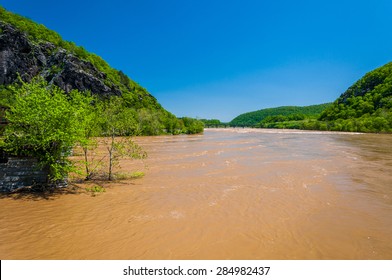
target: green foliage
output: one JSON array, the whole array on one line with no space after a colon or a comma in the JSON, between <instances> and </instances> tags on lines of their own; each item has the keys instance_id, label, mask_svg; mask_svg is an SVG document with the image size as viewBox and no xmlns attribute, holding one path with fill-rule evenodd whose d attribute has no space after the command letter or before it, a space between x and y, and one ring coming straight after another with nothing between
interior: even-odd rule
<instances>
[{"instance_id":1,"label":"green foliage","mask_svg":"<svg viewBox=\"0 0 392 280\"><path fill-rule=\"evenodd\" d=\"M29 19L7 11L2 7L0 5L0 20L11 24L15 26L19 29L27 33L33 39L37 41L46 41L51 42L58 45L62 42L60 35L55 32L48 29L42 24L38 24Z\"/></svg>"},{"instance_id":2,"label":"green foliage","mask_svg":"<svg viewBox=\"0 0 392 280\"><path fill-rule=\"evenodd\" d=\"M299 124L298 120L299 121L305 120L306 116L301 113L297 113L299 114L294 114L285 116L283 115L269 116L263 119L257 126L257 127L266 128L274 128L276 124L278 127L275 128L278 128L298 128ZM283 126L279 127L279 125Z\"/></svg>"},{"instance_id":3,"label":"green foliage","mask_svg":"<svg viewBox=\"0 0 392 280\"><path fill-rule=\"evenodd\" d=\"M194 134L203 132L204 126L203 122L199 120L197 120L192 118L184 117L180 119L183 123L184 124L183 133L190 134Z\"/></svg>"},{"instance_id":4,"label":"green foliage","mask_svg":"<svg viewBox=\"0 0 392 280\"><path fill-rule=\"evenodd\" d=\"M8 107L14 102L15 98L14 94L13 93L9 88L2 85L0 85L0 106Z\"/></svg>"},{"instance_id":5,"label":"green foliage","mask_svg":"<svg viewBox=\"0 0 392 280\"><path fill-rule=\"evenodd\" d=\"M108 165L108 180L113 180L113 168L119 164L119 159L123 157L130 157L136 159L143 159L147 157L147 153L129 137L122 137L117 140L117 136L128 135L136 135L139 131L136 111L129 108L124 107L124 100L119 97L112 97L108 101L100 103L95 112L95 117L93 118L99 126L100 134L105 137L104 142L108 155L109 162Z\"/></svg>"},{"instance_id":6,"label":"green foliage","mask_svg":"<svg viewBox=\"0 0 392 280\"><path fill-rule=\"evenodd\" d=\"M307 118L317 117L323 110L330 106L330 103L325 103L325 104L306 106L302 107L296 106L286 106L274 108L269 108L247 113L242 114L233 119L230 123L231 126L251 127L260 126L259 123L263 121L268 117L280 116L282 117L291 116L291 118L302 118L303 115Z\"/></svg>"},{"instance_id":7,"label":"green foliage","mask_svg":"<svg viewBox=\"0 0 392 280\"><path fill-rule=\"evenodd\" d=\"M148 110L148 109L143 108L138 111L137 120L138 118L138 130L141 135L157 135L162 134L162 133L164 129L164 125L161 121L159 112L153 111Z\"/></svg>"},{"instance_id":8,"label":"green foliage","mask_svg":"<svg viewBox=\"0 0 392 280\"><path fill-rule=\"evenodd\" d=\"M145 175L145 173L141 171L136 171L132 173L131 174L131 178L135 179L144 177Z\"/></svg>"},{"instance_id":9,"label":"green foliage","mask_svg":"<svg viewBox=\"0 0 392 280\"><path fill-rule=\"evenodd\" d=\"M56 51L60 48L64 49L71 53L80 59L91 63L97 69L104 74L104 82L108 87L120 89L121 93L121 110L130 117L132 124L128 128L124 130L124 125L120 135L157 135L167 133L172 134L200 132L194 122L184 122L165 110L158 102L148 91L132 80L121 71L112 68L99 56L88 51L72 42L64 41L59 34L48 29L44 26L24 17L9 12L0 6L0 20L10 24L28 35L29 39L33 42L38 45L44 42L49 42L53 44L57 47ZM62 71L62 65L54 65L49 71L54 74Z\"/></svg>"},{"instance_id":10,"label":"green foliage","mask_svg":"<svg viewBox=\"0 0 392 280\"><path fill-rule=\"evenodd\" d=\"M216 119L200 119L201 122L203 122L205 127L209 127L220 128L229 126L229 124L227 123L222 123L220 120Z\"/></svg>"},{"instance_id":11,"label":"green foliage","mask_svg":"<svg viewBox=\"0 0 392 280\"><path fill-rule=\"evenodd\" d=\"M57 180L63 179L72 168L72 166L68 158L74 145L83 138L83 119L86 114L85 110L90 104L91 98L77 91L73 91L67 96L62 90L55 86L50 86L42 79L37 78L30 83L23 83L21 80L21 86L10 86L9 89L12 92L15 99L10 106L6 113L6 117L9 122L4 131L3 136L4 137L3 148L10 154L36 157L39 161L43 168L47 168L49 172L49 180L53 182Z\"/></svg>"},{"instance_id":12,"label":"green foliage","mask_svg":"<svg viewBox=\"0 0 392 280\"><path fill-rule=\"evenodd\" d=\"M114 175L113 169L119 166L119 159L125 157L129 157L133 159L143 159L147 158L147 153L136 143L129 137L123 137L116 139L114 135L109 138L105 139L104 143L108 152L109 157L108 172L108 180L113 180L114 178L113 173Z\"/></svg>"},{"instance_id":13,"label":"green foliage","mask_svg":"<svg viewBox=\"0 0 392 280\"><path fill-rule=\"evenodd\" d=\"M392 62L385 65L368 73L359 80L344 93L328 108L322 112L319 121L326 123L326 127L331 130L357 131L366 132L392 132Z\"/></svg>"},{"instance_id":14,"label":"green foliage","mask_svg":"<svg viewBox=\"0 0 392 280\"><path fill-rule=\"evenodd\" d=\"M104 159L100 160L93 168L88 155L97 145L94 137L100 135L105 136L104 141L108 152L109 180L113 179L113 168L118 165L118 160L123 157L128 157L140 159L146 158L147 154L129 137L115 138L119 135L134 135L138 128L135 111L123 107L123 99L115 96L106 102L101 101L94 97L88 92L83 94L77 91L72 91L68 95L56 86L50 86L42 78L38 78L29 83L20 81L21 85L10 86L9 90L13 93L14 100L9 104L9 108L6 112L6 117L9 122L5 129L1 146L9 153L20 156L32 156L38 159L42 167L48 169L49 173L48 181L53 182L64 179L73 168L69 158L73 147L77 144L82 147L85 159L86 179L90 178L96 168Z\"/></svg>"},{"instance_id":15,"label":"green foliage","mask_svg":"<svg viewBox=\"0 0 392 280\"><path fill-rule=\"evenodd\" d=\"M118 172L114 174L115 179L117 180L121 180L136 179L141 178L145 176L145 173L141 171L134 171L136 172L128 173L124 173Z\"/></svg>"},{"instance_id":16,"label":"green foliage","mask_svg":"<svg viewBox=\"0 0 392 280\"><path fill-rule=\"evenodd\" d=\"M101 186L97 185L97 186L90 187L86 187L85 190L91 192L104 192L106 191L105 188L104 188Z\"/></svg>"},{"instance_id":17,"label":"green foliage","mask_svg":"<svg viewBox=\"0 0 392 280\"><path fill-rule=\"evenodd\" d=\"M94 157L90 158L89 153L99 146L95 137L100 136L101 130L102 106L102 102L95 96L90 95L89 92L86 92L87 95L91 96L89 102L80 102L81 108L78 108L84 111L84 116L82 120L80 120L80 124L82 127L82 137L77 144L82 148L83 152L84 159L83 163L85 170L86 177L84 178L87 180L91 179L92 176L96 169L101 165L101 161L95 162Z\"/></svg>"},{"instance_id":18,"label":"green foliage","mask_svg":"<svg viewBox=\"0 0 392 280\"><path fill-rule=\"evenodd\" d=\"M88 187L85 188L86 191L91 193L92 196L96 196L99 192L100 193L106 192L106 189L104 187L97 185L96 186Z\"/></svg>"}]
</instances>

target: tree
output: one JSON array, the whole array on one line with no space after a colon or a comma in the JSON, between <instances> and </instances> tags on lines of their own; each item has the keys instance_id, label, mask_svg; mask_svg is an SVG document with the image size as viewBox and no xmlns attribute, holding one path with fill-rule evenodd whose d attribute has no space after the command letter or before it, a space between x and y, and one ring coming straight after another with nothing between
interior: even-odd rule
<instances>
[{"instance_id":1,"label":"tree","mask_svg":"<svg viewBox=\"0 0 392 280\"><path fill-rule=\"evenodd\" d=\"M147 157L147 153L142 150L143 149L129 137L122 137L116 140L117 136L129 135L127 136L135 135L137 131L137 123L134 117L133 111L125 109L123 102L119 97L112 97L109 101L104 103L103 113L101 121L102 131L103 136L106 136L104 143L105 143L109 158L108 171L108 180L113 180L113 169L116 164L118 164L118 159L126 156L137 159L142 159Z\"/></svg>"},{"instance_id":2,"label":"tree","mask_svg":"<svg viewBox=\"0 0 392 280\"><path fill-rule=\"evenodd\" d=\"M184 117L180 119L183 121L185 127L183 133L190 134L194 134L203 132L204 128L204 124L203 122L196 119L191 118L187 117Z\"/></svg>"},{"instance_id":3,"label":"tree","mask_svg":"<svg viewBox=\"0 0 392 280\"><path fill-rule=\"evenodd\" d=\"M14 99L6 113L6 117L9 123L6 127L3 135L4 139L2 145L8 153L20 156L32 156L37 158L42 168L48 169L48 183L55 183L60 180L64 179L72 168L72 164L68 159L74 145L83 139L83 134L85 110L91 99L87 96L77 91L71 91L68 96L60 89L53 85L49 85L41 78L36 78L30 83L25 83L20 79L20 86L9 86L14 95Z\"/></svg>"},{"instance_id":4,"label":"tree","mask_svg":"<svg viewBox=\"0 0 392 280\"><path fill-rule=\"evenodd\" d=\"M102 104L97 97L87 93L90 99L80 103L77 99L72 100L77 104L79 103L78 111L79 110L83 112L83 118L79 121L82 128L82 138L78 141L78 145L82 148L84 157L84 161L83 162L85 170L86 175L85 180L89 180L92 176L99 163L95 166L91 166L94 161L89 159L89 151L90 151L96 148L98 144L95 137L99 135L101 131L100 128L100 118L102 114Z\"/></svg>"}]
</instances>

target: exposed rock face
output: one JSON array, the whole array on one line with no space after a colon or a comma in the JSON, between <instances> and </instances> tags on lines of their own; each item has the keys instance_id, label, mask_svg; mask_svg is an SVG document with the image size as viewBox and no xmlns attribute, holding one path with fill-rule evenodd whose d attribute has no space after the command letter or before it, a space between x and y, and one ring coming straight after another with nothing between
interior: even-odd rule
<instances>
[{"instance_id":1,"label":"exposed rock face","mask_svg":"<svg viewBox=\"0 0 392 280\"><path fill-rule=\"evenodd\" d=\"M83 91L88 90L95 94L106 96L111 95L121 95L121 91L117 86L105 84L106 75L95 68L90 62L82 60L65 50L47 42L38 44L30 41L26 34L23 33L11 25L0 21L0 85L5 85L10 84L16 81L19 73L23 80L30 81L34 76L41 75L50 83L57 85L66 92L76 89Z\"/></svg>"},{"instance_id":2,"label":"exposed rock face","mask_svg":"<svg viewBox=\"0 0 392 280\"><path fill-rule=\"evenodd\" d=\"M26 36L17 31L15 28L10 25L4 24L0 22L0 27L3 31L0 35L0 84L11 84L17 77L17 72L30 77L37 75L39 71L38 62L35 56L34 46L30 44Z\"/></svg>"}]
</instances>

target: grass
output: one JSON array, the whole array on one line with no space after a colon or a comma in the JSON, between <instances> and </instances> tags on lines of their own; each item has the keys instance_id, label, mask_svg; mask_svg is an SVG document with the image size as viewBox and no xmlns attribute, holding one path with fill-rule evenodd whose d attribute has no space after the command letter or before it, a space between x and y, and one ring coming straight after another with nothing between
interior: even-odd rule
<instances>
[{"instance_id":1,"label":"grass","mask_svg":"<svg viewBox=\"0 0 392 280\"><path fill-rule=\"evenodd\" d=\"M91 193L92 196L96 196L99 192L100 193L106 192L106 189L104 187L97 185L96 186L88 187L85 188L86 191Z\"/></svg>"},{"instance_id":2,"label":"grass","mask_svg":"<svg viewBox=\"0 0 392 280\"><path fill-rule=\"evenodd\" d=\"M115 179L118 180L136 179L144 177L145 173L141 171L136 171L132 173L118 173L114 174Z\"/></svg>"}]
</instances>

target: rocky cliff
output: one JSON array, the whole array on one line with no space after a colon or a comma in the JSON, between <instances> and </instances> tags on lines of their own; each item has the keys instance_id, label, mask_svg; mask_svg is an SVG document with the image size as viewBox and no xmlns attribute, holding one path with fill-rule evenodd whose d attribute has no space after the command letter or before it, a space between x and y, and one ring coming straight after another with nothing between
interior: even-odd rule
<instances>
[{"instance_id":1,"label":"rocky cliff","mask_svg":"<svg viewBox=\"0 0 392 280\"><path fill-rule=\"evenodd\" d=\"M105 96L110 95L121 95L121 90L114 83L108 84L106 80L106 74L100 71L90 62L81 59L68 51L49 42L43 42L37 43L30 40L28 36L10 24L0 21L0 84L6 85L14 83L18 79L18 74L26 81L30 81L34 76L41 75L49 82L58 86L65 91L68 92L73 89L77 89L81 91L89 90L94 93Z\"/></svg>"}]
</instances>

